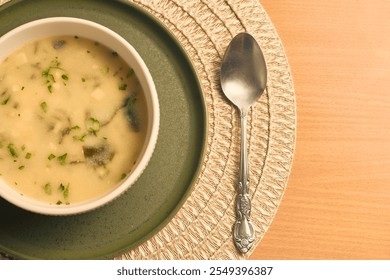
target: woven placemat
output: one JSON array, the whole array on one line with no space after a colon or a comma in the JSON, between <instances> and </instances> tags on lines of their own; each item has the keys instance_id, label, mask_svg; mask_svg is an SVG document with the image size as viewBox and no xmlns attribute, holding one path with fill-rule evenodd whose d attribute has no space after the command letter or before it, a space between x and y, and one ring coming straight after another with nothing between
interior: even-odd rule
<instances>
[{"instance_id":1,"label":"woven placemat","mask_svg":"<svg viewBox=\"0 0 390 280\"><path fill-rule=\"evenodd\" d=\"M256 38L264 53L268 70L268 90L255 105L248 116L248 138L250 173L250 194L252 198L252 218L256 231L256 238L253 249L258 245L273 220L285 190L291 167L295 144L296 117L295 104L295 96L289 66L280 40L269 18L258 0L129 0L144 9L164 24L180 42L193 62L201 84L207 105L209 125L206 153L201 170L191 194L180 210L166 226L150 239L131 251L117 257L117 259L246 259L254 249L245 255L240 255L232 242L232 226L235 220L235 187L238 176L240 140L240 126L238 113L224 97L219 84L219 67L226 48L232 38L241 31L249 32ZM7 2L0 0L0 4Z\"/></svg>"},{"instance_id":2,"label":"woven placemat","mask_svg":"<svg viewBox=\"0 0 390 280\"><path fill-rule=\"evenodd\" d=\"M244 259L249 256L265 234L273 219L283 196L291 167L295 144L296 117L294 90L289 68L282 44L269 18L258 0L203 0L131 0L162 22L180 42L193 62L201 83L207 105L209 121L207 147L205 159L193 191L184 205L166 227L149 240L131 251L117 258L120 259ZM238 112L226 101L219 85L219 70L222 57L232 37L243 31L251 33L259 43L264 53L268 69L268 90L253 108L249 115L248 131L250 172L250 192L252 199L252 218L256 228L256 239L252 250L243 256L238 253L232 241L232 226L235 220L235 188L238 176L240 140L240 128Z\"/></svg>"}]
</instances>

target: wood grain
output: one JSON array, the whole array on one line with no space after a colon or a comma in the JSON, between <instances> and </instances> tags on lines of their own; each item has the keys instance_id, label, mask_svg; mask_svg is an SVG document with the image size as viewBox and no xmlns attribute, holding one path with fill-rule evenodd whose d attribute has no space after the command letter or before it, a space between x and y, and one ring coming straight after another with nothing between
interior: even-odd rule
<instances>
[{"instance_id":1,"label":"wood grain","mask_svg":"<svg viewBox=\"0 0 390 280\"><path fill-rule=\"evenodd\" d=\"M291 68L297 100L297 143L292 170L287 189L275 218L264 238L251 256L252 259L390 259L390 1L384 0L363 1L359 0L330 0L326 1L312 0L260 0L270 17L283 43Z\"/></svg>"}]
</instances>

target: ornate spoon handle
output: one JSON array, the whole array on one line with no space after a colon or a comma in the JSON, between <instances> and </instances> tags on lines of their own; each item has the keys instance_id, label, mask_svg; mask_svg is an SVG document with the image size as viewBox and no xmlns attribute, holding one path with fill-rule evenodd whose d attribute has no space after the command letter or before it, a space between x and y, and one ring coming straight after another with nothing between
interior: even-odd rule
<instances>
[{"instance_id":1,"label":"ornate spoon handle","mask_svg":"<svg viewBox=\"0 0 390 280\"><path fill-rule=\"evenodd\" d=\"M251 210L251 203L250 198L248 193L249 189L248 164L246 134L247 127L246 126L246 111L241 111L241 139L240 162L240 170L238 188L238 192L236 202L236 222L234 226L233 235L234 241L237 248L243 253L247 253L252 246L253 242L255 238L255 233L254 228L252 222L250 218Z\"/></svg>"}]
</instances>

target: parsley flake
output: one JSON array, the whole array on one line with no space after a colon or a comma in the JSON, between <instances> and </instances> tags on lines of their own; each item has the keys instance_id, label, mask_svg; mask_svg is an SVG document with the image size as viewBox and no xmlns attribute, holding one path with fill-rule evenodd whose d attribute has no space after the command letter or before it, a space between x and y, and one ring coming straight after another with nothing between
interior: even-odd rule
<instances>
[{"instance_id":1,"label":"parsley flake","mask_svg":"<svg viewBox=\"0 0 390 280\"><path fill-rule=\"evenodd\" d=\"M16 149L12 143L10 143L7 148L8 148L8 150L12 157L17 158L18 158L19 155L17 151L16 150Z\"/></svg>"},{"instance_id":2,"label":"parsley flake","mask_svg":"<svg viewBox=\"0 0 390 280\"><path fill-rule=\"evenodd\" d=\"M47 107L48 107L46 102L42 102L40 105L40 106L42 110L42 111L46 113L47 111Z\"/></svg>"},{"instance_id":3,"label":"parsley flake","mask_svg":"<svg viewBox=\"0 0 390 280\"><path fill-rule=\"evenodd\" d=\"M96 134L100 129L100 122L96 119L92 117L89 117L87 121L87 128L88 132L93 134L96 135Z\"/></svg>"},{"instance_id":4,"label":"parsley flake","mask_svg":"<svg viewBox=\"0 0 390 280\"><path fill-rule=\"evenodd\" d=\"M46 183L43 187L45 193L49 195L51 195L52 191L51 185L50 183Z\"/></svg>"},{"instance_id":5,"label":"parsley flake","mask_svg":"<svg viewBox=\"0 0 390 280\"><path fill-rule=\"evenodd\" d=\"M127 89L127 84L123 83L121 84L120 84L118 88L119 88L119 90L123 91Z\"/></svg>"},{"instance_id":6,"label":"parsley flake","mask_svg":"<svg viewBox=\"0 0 390 280\"><path fill-rule=\"evenodd\" d=\"M9 102L10 98L11 97L7 97L7 98L2 101L1 100L1 105L5 105Z\"/></svg>"},{"instance_id":7,"label":"parsley flake","mask_svg":"<svg viewBox=\"0 0 390 280\"><path fill-rule=\"evenodd\" d=\"M66 153L62 155L57 157L57 159L61 165L64 165L67 157L67 153Z\"/></svg>"}]
</instances>

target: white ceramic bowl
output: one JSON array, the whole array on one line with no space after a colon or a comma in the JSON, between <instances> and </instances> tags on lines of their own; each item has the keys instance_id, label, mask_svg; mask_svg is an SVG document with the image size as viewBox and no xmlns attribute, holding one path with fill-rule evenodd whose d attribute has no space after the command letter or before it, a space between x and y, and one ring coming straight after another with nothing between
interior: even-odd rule
<instances>
[{"instance_id":1,"label":"white ceramic bowl","mask_svg":"<svg viewBox=\"0 0 390 280\"><path fill-rule=\"evenodd\" d=\"M52 205L38 201L32 199L22 195L10 186L0 179L0 196L13 204L22 208L36 213L50 215L68 215L81 213L95 209L112 201L125 192L128 188L132 186L142 173L147 165L151 157L154 150L158 135L159 123L159 107L157 94L153 80L149 71L141 57L134 48L122 37L108 28L96 23L82 19L66 17L53 17L30 22L16 28L7 33L0 38L0 62L16 50L25 44L46 37L60 35L69 35L82 37L93 40L100 43L117 52L124 60L129 65L133 68L139 80L145 94L148 113L148 124L145 144L138 160L130 175L119 185L113 190L104 196L83 203L66 205Z\"/></svg>"}]
</instances>

